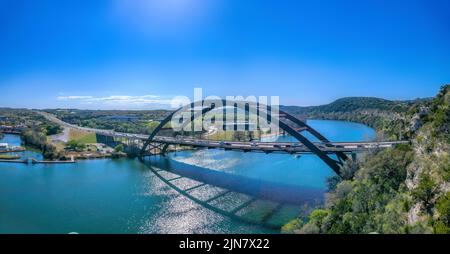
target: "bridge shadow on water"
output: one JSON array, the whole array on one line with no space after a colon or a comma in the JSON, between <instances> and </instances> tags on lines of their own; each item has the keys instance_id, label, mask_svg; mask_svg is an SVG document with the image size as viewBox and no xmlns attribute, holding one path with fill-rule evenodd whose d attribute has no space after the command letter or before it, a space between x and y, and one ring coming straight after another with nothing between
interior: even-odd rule
<instances>
[{"instance_id":1,"label":"bridge shadow on water","mask_svg":"<svg viewBox=\"0 0 450 254\"><path fill-rule=\"evenodd\" d=\"M148 168L163 181L178 192L204 207L229 217L247 222L261 225L273 228L279 228L284 224L298 216L305 205L311 205L323 200L324 193L323 189L303 187L273 182L210 169L188 164L174 160L169 157L159 156L148 157L143 161ZM196 190L215 189L214 195L205 197L197 195ZM183 180L194 182L189 185L183 184Z\"/></svg>"},{"instance_id":2,"label":"bridge shadow on water","mask_svg":"<svg viewBox=\"0 0 450 254\"><path fill-rule=\"evenodd\" d=\"M277 202L302 205L306 203L311 203L323 198L323 190L316 188L310 188L267 181L234 174L216 170L209 169L176 161L168 157L158 156L145 162L150 165L200 182L227 189L233 191L242 193L259 198L271 200Z\"/></svg>"}]
</instances>

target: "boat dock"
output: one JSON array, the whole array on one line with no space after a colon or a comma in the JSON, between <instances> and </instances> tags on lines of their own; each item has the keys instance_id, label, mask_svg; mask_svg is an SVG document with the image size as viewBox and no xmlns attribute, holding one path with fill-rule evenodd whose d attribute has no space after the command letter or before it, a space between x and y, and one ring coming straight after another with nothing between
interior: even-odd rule
<instances>
[{"instance_id":1,"label":"boat dock","mask_svg":"<svg viewBox=\"0 0 450 254\"><path fill-rule=\"evenodd\" d=\"M21 147L19 148L9 149L5 149L7 150L0 149L0 153L6 153L19 152L23 152L27 149Z\"/></svg>"},{"instance_id":2,"label":"boat dock","mask_svg":"<svg viewBox=\"0 0 450 254\"><path fill-rule=\"evenodd\" d=\"M0 164L1 162L12 163L19 163L28 164L28 159L20 160L12 160L4 159L0 159Z\"/></svg>"},{"instance_id":3,"label":"boat dock","mask_svg":"<svg viewBox=\"0 0 450 254\"><path fill-rule=\"evenodd\" d=\"M32 158L30 159L28 160L30 160L32 164L64 164L75 163L76 161L72 158L71 160L63 161L60 160L56 161L36 160L38 159Z\"/></svg>"},{"instance_id":4,"label":"boat dock","mask_svg":"<svg viewBox=\"0 0 450 254\"><path fill-rule=\"evenodd\" d=\"M72 158L71 160L63 161L60 160L56 161L42 160L38 160L34 158L29 158L16 160L0 159L0 163L3 162L10 163L14 163L33 164L67 164L76 163L72 156Z\"/></svg>"}]
</instances>

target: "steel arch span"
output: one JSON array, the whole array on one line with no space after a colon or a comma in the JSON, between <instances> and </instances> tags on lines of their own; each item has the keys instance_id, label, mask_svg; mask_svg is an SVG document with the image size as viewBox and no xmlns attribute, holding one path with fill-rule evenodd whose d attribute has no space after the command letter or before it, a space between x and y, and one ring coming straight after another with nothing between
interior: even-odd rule
<instances>
[{"instance_id":1,"label":"steel arch span","mask_svg":"<svg viewBox=\"0 0 450 254\"><path fill-rule=\"evenodd\" d=\"M271 123L275 121L279 124L279 128L295 138L299 142L308 148L313 153L317 156L339 175L342 164L348 159L347 155L342 152L337 151L332 153L331 154L323 151L307 138L288 124L285 120L288 120L309 133L325 145L331 142L310 126L304 122L290 114L280 110L277 110L279 116L272 116L272 107L268 105L259 103L251 103L244 101L232 101L223 99L221 100L204 100L191 103L174 111L164 119L159 124L144 143L139 156L142 158L146 155L147 148L159 148L162 152L164 154L169 144L158 141L156 145L151 143L155 143L154 139L164 126L170 122L175 115L181 112L189 111L191 117L180 127L184 128L189 123L192 125L195 119L202 117L207 113L215 109L223 108L223 121L224 127L226 120L226 108L230 106L234 108L234 114L236 115L236 109L241 109L245 111L246 119L250 112L256 112L259 119L261 113L267 117L267 121ZM201 110L194 110L194 108L201 106ZM336 156L337 160L332 157L332 154ZM236 124L236 116L234 118L234 124ZM216 105L222 105L217 108Z\"/></svg>"}]
</instances>

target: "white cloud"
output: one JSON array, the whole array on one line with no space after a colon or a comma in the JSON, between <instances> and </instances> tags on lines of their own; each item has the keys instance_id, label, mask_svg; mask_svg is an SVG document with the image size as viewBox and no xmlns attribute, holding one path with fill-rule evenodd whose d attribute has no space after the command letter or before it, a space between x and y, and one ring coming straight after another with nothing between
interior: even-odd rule
<instances>
[{"instance_id":1,"label":"white cloud","mask_svg":"<svg viewBox=\"0 0 450 254\"><path fill-rule=\"evenodd\" d=\"M91 96L58 96L57 99L60 100L82 100L94 98Z\"/></svg>"},{"instance_id":2,"label":"white cloud","mask_svg":"<svg viewBox=\"0 0 450 254\"><path fill-rule=\"evenodd\" d=\"M94 104L98 106L105 106L119 108L151 107L153 108L156 107L169 108L173 105L185 104L183 102L179 101L178 97L170 98L163 98L159 96L155 95L129 96L131 95L116 95L101 97L90 96L80 95L73 95L69 96L58 96L56 100L62 101L66 101L77 102L83 104Z\"/></svg>"}]
</instances>

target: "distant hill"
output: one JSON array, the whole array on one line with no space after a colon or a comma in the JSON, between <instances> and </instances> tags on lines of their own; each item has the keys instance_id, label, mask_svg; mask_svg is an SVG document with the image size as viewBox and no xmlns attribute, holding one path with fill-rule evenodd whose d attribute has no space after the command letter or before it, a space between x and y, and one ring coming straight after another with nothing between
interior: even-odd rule
<instances>
[{"instance_id":1,"label":"distant hill","mask_svg":"<svg viewBox=\"0 0 450 254\"><path fill-rule=\"evenodd\" d=\"M388 138L395 140L398 139L403 139L409 136L409 132L410 118L419 106L432 100L427 98L404 101L395 101L372 97L345 97L328 104L319 106L310 106L306 107L296 106L280 106L280 110L290 113L302 119L316 119L339 120L349 121L362 123L372 127L388 136ZM415 105L417 107L411 107Z\"/></svg>"},{"instance_id":2,"label":"distant hill","mask_svg":"<svg viewBox=\"0 0 450 254\"><path fill-rule=\"evenodd\" d=\"M319 113L347 112L350 112L360 110L374 110L385 111L400 112L408 108L412 104L420 100L431 100L429 99L421 99L405 101L394 101L373 97L344 97L333 102L325 105L304 107L298 106L280 106L280 109L288 112L293 114L306 116Z\"/></svg>"}]
</instances>

